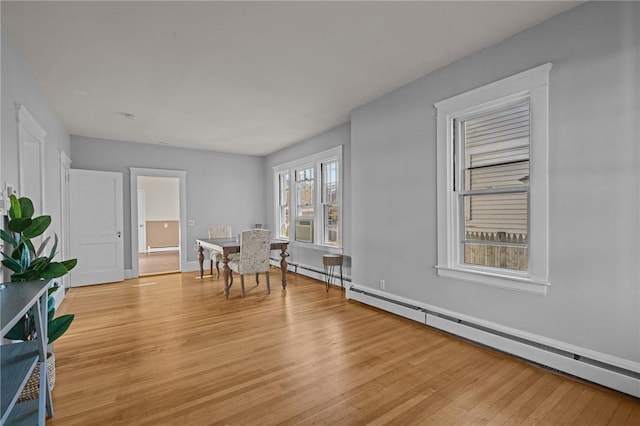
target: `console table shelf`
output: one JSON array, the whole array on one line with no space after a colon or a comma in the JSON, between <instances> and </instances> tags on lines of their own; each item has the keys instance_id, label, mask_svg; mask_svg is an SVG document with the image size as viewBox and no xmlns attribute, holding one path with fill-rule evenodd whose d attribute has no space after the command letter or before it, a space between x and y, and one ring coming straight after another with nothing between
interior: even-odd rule
<instances>
[{"instance_id":1,"label":"console table shelf","mask_svg":"<svg viewBox=\"0 0 640 426\"><path fill-rule=\"evenodd\" d=\"M0 425L45 425L45 410L52 414L51 399L48 386L48 380L45 367L40 369L41 381L45 383L45 392L41 391L39 399L20 403L16 401L39 360L44 366L46 360L46 342L38 338L33 340L4 345L0 345L0 382L2 389L0 400ZM7 283L0 290L0 336L4 336L15 324L19 322L30 309L34 307L34 319L37 323L37 329L40 335L47 335L47 292L49 285L49 281L33 281L31 282Z\"/></svg>"}]
</instances>

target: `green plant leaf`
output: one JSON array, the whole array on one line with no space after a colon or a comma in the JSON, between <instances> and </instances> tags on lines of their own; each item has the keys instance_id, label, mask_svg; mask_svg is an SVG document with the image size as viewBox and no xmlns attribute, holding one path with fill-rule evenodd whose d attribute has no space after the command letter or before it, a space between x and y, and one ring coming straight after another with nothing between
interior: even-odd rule
<instances>
[{"instance_id":1,"label":"green plant leaf","mask_svg":"<svg viewBox=\"0 0 640 426\"><path fill-rule=\"evenodd\" d=\"M47 315L49 324L52 321L56 311L55 306L55 300L56 299L51 296L49 296L48 305L48 315Z\"/></svg>"},{"instance_id":2,"label":"green plant leaf","mask_svg":"<svg viewBox=\"0 0 640 426\"><path fill-rule=\"evenodd\" d=\"M50 237L47 237L40 245L36 252L35 250L35 255L38 257L40 257L46 247L46 246L50 240Z\"/></svg>"},{"instance_id":3,"label":"green plant leaf","mask_svg":"<svg viewBox=\"0 0 640 426\"><path fill-rule=\"evenodd\" d=\"M77 264L77 259L73 258L75 259L71 259L60 262L67 270L68 271L72 270Z\"/></svg>"},{"instance_id":4,"label":"green plant leaf","mask_svg":"<svg viewBox=\"0 0 640 426\"><path fill-rule=\"evenodd\" d=\"M59 289L59 285L58 284L54 282L54 283L48 290L48 296L50 296L54 293Z\"/></svg>"},{"instance_id":5,"label":"green plant leaf","mask_svg":"<svg viewBox=\"0 0 640 426\"><path fill-rule=\"evenodd\" d=\"M20 233L21 233L26 229L32 224L32 219L28 218L15 218L17 219L13 219L8 222L8 229L13 232Z\"/></svg>"},{"instance_id":6,"label":"green plant leaf","mask_svg":"<svg viewBox=\"0 0 640 426\"><path fill-rule=\"evenodd\" d=\"M54 243L50 252L49 258L50 262L55 256L57 248L58 243L58 239L57 234L54 234Z\"/></svg>"},{"instance_id":7,"label":"green plant leaf","mask_svg":"<svg viewBox=\"0 0 640 426\"><path fill-rule=\"evenodd\" d=\"M26 218L30 218L33 216L34 212L34 207L32 202L29 198L25 197L22 197L18 199L21 211L21 217Z\"/></svg>"},{"instance_id":8,"label":"green plant leaf","mask_svg":"<svg viewBox=\"0 0 640 426\"><path fill-rule=\"evenodd\" d=\"M31 263L31 255L29 251L30 250L25 250L23 249L21 253L20 259L20 263L22 264L25 269L28 269Z\"/></svg>"},{"instance_id":9,"label":"green plant leaf","mask_svg":"<svg viewBox=\"0 0 640 426\"><path fill-rule=\"evenodd\" d=\"M26 338L23 333L22 321L20 321L14 325L4 337L3 335L4 338L12 340L25 340Z\"/></svg>"},{"instance_id":10,"label":"green plant leaf","mask_svg":"<svg viewBox=\"0 0 640 426\"><path fill-rule=\"evenodd\" d=\"M14 273L11 277L11 281L14 282L18 282L33 281L38 280L41 278L39 274L39 272L31 270L26 270L26 271L19 273Z\"/></svg>"},{"instance_id":11,"label":"green plant leaf","mask_svg":"<svg viewBox=\"0 0 640 426\"><path fill-rule=\"evenodd\" d=\"M9 244L13 247L17 246L19 244L18 243L14 237L13 239L13 236L2 229L0 229L0 235L1 239Z\"/></svg>"},{"instance_id":12,"label":"green plant leaf","mask_svg":"<svg viewBox=\"0 0 640 426\"><path fill-rule=\"evenodd\" d=\"M22 216L20 204L17 198L14 194L10 194L10 201L9 218L11 219L15 219L22 218Z\"/></svg>"},{"instance_id":13,"label":"green plant leaf","mask_svg":"<svg viewBox=\"0 0 640 426\"><path fill-rule=\"evenodd\" d=\"M40 277L46 279L51 279L60 277L64 275L68 272L66 267L62 263L56 262L51 262L44 270L40 271Z\"/></svg>"},{"instance_id":14,"label":"green plant leaf","mask_svg":"<svg viewBox=\"0 0 640 426\"><path fill-rule=\"evenodd\" d=\"M27 248L30 252L32 256L33 257L37 257L35 253L35 249L31 240L29 239L25 239L21 241Z\"/></svg>"},{"instance_id":15,"label":"green plant leaf","mask_svg":"<svg viewBox=\"0 0 640 426\"><path fill-rule=\"evenodd\" d=\"M15 259L3 254L4 255L4 259L1 263L6 267L12 271L14 272L18 272L19 273L24 271L24 269L21 263Z\"/></svg>"},{"instance_id":16,"label":"green plant leaf","mask_svg":"<svg viewBox=\"0 0 640 426\"><path fill-rule=\"evenodd\" d=\"M22 231L24 237L30 239L38 236L42 234L49 226L51 222L51 217L47 215L43 215L33 219L31 224L27 228Z\"/></svg>"},{"instance_id":17,"label":"green plant leaf","mask_svg":"<svg viewBox=\"0 0 640 426\"><path fill-rule=\"evenodd\" d=\"M49 262L48 258L44 257L39 257L31 262L31 264L28 268L34 271L40 271L44 270L49 263Z\"/></svg>"},{"instance_id":18,"label":"green plant leaf","mask_svg":"<svg viewBox=\"0 0 640 426\"><path fill-rule=\"evenodd\" d=\"M65 333L71 324L74 318L74 314L67 314L54 319L48 323L48 343L50 344L57 340L61 335Z\"/></svg>"}]
</instances>

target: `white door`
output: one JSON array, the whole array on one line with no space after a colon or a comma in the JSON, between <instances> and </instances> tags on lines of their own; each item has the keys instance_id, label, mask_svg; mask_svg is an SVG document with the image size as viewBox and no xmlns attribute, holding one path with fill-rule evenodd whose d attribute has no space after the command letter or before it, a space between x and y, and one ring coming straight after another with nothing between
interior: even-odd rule
<instances>
[{"instance_id":1,"label":"white door","mask_svg":"<svg viewBox=\"0 0 640 426\"><path fill-rule=\"evenodd\" d=\"M146 240L146 209L145 190L141 189L138 189L138 253L147 253Z\"/></svg>"},{"instance_id":2,"label":"white door","mask_svg":"<svg viewBox=\"0 0 640 426\"><path fill-rule=\"evenodd\" d=\"M124 280L123 221L123 198L122 173L70 169L70 210L71 256L78 259L78 264L70 273L71 286L78 286L120 281Z\"/></svg>"}]
</instances>

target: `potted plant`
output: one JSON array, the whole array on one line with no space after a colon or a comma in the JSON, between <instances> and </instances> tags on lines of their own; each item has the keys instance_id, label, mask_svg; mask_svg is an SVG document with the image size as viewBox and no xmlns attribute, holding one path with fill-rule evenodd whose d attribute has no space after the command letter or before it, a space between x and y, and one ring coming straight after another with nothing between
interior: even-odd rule
<instances>
[{"instance_id":1,"label":"potted plant","mask_svg":"<svg viewBox=\"0 0 640 426\"><path fill-rule=\"evenodd\" d=\"M52 261L57 253L58 237L54 233L54 242L50 252L44 253L51 237L46 237L36 250L32 239L38 237L44 233L51 223L51 217L47 215L38 216L34 218L34 209L32 201L28 198L24 197L18 199L15 195L10 195L10 201L8 231L0 229L0 238L11 246L12 250L10 254L2 253L3 257L2 264L13 272L11 276L11 282L21 282L45 279L52 279L64 276L77 264L77 258L59 262ZM52 294L59 288L56 284L48 290L47 317L48 324L47 343L50 347L53 342L66 332L74 318L73 314L63 315L55 318L55 300ZM4 337L13 340L31 340L36 332L33 312L29 311ZM50 379L50 389L55 381L55 358L51 352L48 356L47 368ZM24 390L29 390L27 385Z\"/></svg>"}]
</instances>

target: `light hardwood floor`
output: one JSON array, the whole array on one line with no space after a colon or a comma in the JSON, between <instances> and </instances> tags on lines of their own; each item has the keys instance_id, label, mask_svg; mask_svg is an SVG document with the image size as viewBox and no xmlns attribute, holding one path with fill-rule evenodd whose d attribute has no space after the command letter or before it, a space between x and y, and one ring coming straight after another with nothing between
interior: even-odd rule
<instances>
[{"instance_id":1,"label":"light hardwood floor","mask_svg":"<svg viewBox=\"0 0 640 426\"><path fill-rule=\"evenodd\" d=\"M268 296L263 282L256 288L251 277L247 281L247 297L241 300L238 285L232 287L230 300L225 300L222 280L196 280L197 273L155 276L113 284L71 289L59 312L77 314L69 331L56 344L57 381L53 394L55 415L47 425L218 425L327 424L333 425L390 424L476 425L583 424L640 425L640 400L559 375L514 358L449 336L423 325L347 300L338 287L325 292L324 283L290 273L286 292L279 286L280 272L272 268L272 294Z\"/></svg>"}]
</instances>

